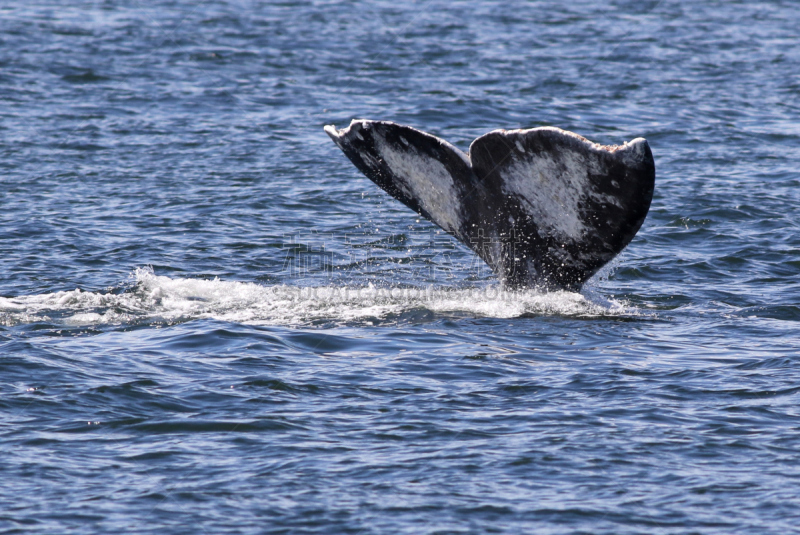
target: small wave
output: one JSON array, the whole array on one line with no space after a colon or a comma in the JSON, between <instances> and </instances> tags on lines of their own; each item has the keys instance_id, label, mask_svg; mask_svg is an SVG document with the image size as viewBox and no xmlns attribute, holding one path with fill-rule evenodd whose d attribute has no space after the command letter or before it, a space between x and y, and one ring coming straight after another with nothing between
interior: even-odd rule
<instances>
[{"instance_id":1,"label":"small wave","mask_svg":"<svg viewBox=\"0 0 800 535\"><path fill-rule=\"evenodd\" d=\"M329 322L340 323L361 322L366 324L407 317L418 318L422 312L428 315L510 318L538 315L572 316L576 317L637 315L637 311L615 301L610 301L598 296L569 292L507 291L496 285L468 289L427 287L423 288L381 288L373 286L336 286L302 287L287 285L266 286L254 283L169 277L156 275L151 268L139 268L132 275L136 283L124 292L93 292L77 290L0 299L0 323L6 326L45 321L74 326L88 325L165 322L175 323L196 319L212 319L241 323L284 325L304 325Z\"/></svg>"}]
</instances>

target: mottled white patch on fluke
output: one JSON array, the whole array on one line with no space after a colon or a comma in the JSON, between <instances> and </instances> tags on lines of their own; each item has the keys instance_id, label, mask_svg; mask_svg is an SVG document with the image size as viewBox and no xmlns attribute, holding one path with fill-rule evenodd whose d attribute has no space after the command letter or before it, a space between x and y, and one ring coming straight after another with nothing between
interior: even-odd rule
<instances>
[{"instance_id":1,"label":"mottled white patch on fluke","mask_svg":"<svg viewBox=\"0 0 800 535\"><path fill-rule=\"evenodd\" d=\"M370 134L373 144L354 148L365 165L379 173L382 164L388 166L394 176L393 185L407 197L416 201L420 208L430 215L434 223L451 233L457 233L460 225L460 199L453 180L453 176L440 161L419 151L403 136L398 136L400 144L392 144L376 129L371 129ZM360 141L366 141L360 130L370 130L372 121L353 119L346 129L337 130L331 124L324 127L325 132L341 147L344 140L354 137ZM408 130L430 138L460 157L465 164L469 167L469 157L448 142L429 134L406 127Z\"/></svg>"},{"instance_id":2,"label":"mottled white patch on fluke","mask_svg":"<svg viewBox=\"0 0 800 535\"><path fill-rule=\"evenodd\" d=\"M580 240L586 231L581 212L581 204L586 195L591 194L592 186L588 178L589 168L596 167L597 163L576 153L568 153L556 159L548 156L534 155L518 159L500 171L504 193L518 196L524 206L537 223L545 232L557 234L562 239Z\"/></svg>"},{"instance_id":3,"label":"mottled white patch on fluke","mask_svg":"<svg viewBox=\"0 0 800 535\"><path fill-rule=\"evenodd\" d=\"M419 153L412 147L402 150L396 150L383 139L378 137L377 145L378 151L385 162L401 180L396 182L397 187L406 195L417 200L423 210L432 216L433 222L449 232L455 232L459 228L460 222L459 212L460 208L459 197L454 187L453 178L441 162Z\"/></svg>"}]
</instances>

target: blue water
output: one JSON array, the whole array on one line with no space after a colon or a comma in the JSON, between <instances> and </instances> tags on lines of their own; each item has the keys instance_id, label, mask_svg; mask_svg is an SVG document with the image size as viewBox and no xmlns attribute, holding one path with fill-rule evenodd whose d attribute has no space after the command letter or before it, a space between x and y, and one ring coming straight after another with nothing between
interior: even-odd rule
<instances>
[{"instance_id":1,"label":"blue water","mask_svg":"<svg viewBox=\"0 0 800 535\"><path fill-rule=\"evenodd\" d=\"M800 533L800 170L800 3L785 1L392 2L108 1L7 3L0 7L0 527L2 533L531 533ZM323 124L346 126L353 117L392 120L437 134L464 150L474 138L492 129L556 125L608 145L646 136L657 161L656 189L649 217L629 248L580 293L505 293L471 252L381 192L352 166L322 131Z\"/></svg>"}]
</instances>

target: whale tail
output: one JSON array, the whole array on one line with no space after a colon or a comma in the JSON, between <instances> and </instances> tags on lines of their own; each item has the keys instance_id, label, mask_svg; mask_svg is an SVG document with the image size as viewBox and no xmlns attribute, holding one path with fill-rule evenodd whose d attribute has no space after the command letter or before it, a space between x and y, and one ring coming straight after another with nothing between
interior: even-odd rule
<instances>
[{"instance_id":1,"label":"whale tail","mask_svg":"<svg viewBox=\"0 0 800 535\"><path fill-rule=\"evenodd\" d=\"M325 131L357 168L387 193L444 229L476 252L508 287L579 290L583 283L620 252L631 241L647 216L654 189L655 164L647 141L641 137L619 146L601 146L573 133L549 126L524 130L494 130L474 140L467 155L444 140L410 127L382 121L354 120L345 130L326 125Z\"/></svg>"}]
</instances>

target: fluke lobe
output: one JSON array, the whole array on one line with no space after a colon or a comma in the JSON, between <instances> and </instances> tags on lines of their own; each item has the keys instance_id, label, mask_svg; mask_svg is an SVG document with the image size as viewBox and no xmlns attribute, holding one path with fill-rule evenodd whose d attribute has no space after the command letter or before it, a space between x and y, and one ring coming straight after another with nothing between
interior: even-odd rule
<instances>
[{"instance_id":1,"label":"fluke lobe","mask_svg":"<svg viewBox=\"0 0 800 535\"><path fill-rule=\"evenodd\" d=\"M647 140L638 138L619 146L601 146L576 134L553 127L492 131L472 141L467 155L444 140L411 127L384 121L354 120L345 130L325 125L325 131L357 168L386 192L463 242L484 260L508 288L564 289L575 291L631 241L647 216L654 189L655 165Z\"/></svg>"}]
</instances>

